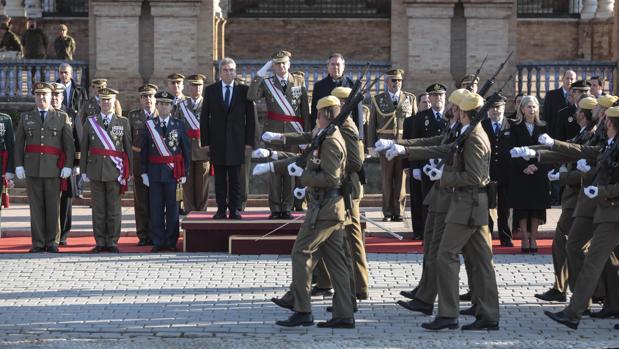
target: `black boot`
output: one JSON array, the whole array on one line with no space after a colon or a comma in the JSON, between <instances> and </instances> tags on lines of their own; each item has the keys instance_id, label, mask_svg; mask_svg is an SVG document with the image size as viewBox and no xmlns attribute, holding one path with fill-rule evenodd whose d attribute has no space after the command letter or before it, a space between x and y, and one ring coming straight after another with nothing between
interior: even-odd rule
<instances>
[{"instance_id":1,"label":"black boot","mask_svg":"<svg viewBox=\"0 0 619 349\"><path fill-rule=\"evenodd\" d=\"M425 303L416 299L414 299L410 301L398 301L397 304L409 310L413 311L420 312L426 315L432 315L433 311L433 306L434 305Z\"/></svg>"},{"instance_id":2,"label":"black boot","mask_svg":"<svg viewBox=\"0 0 619 349\"><path fill-rule=\"evenodd\" d=\"M566 302L566 294L561 292L554 288L552 288L547 291L543 293L533 295L537 298L541 300L547 301Z\"/></svg>"},{"instance_id":3,"label":"black boot","mask_svg":"<svg viewBox=\"0 0 619 349\"><path fill-rule=\"evenodd\" d=\"M315 323L312 314L313 313L307 313L295 312L286 320L276 321L277 325L286 327L311 326Z\"/></svg>"},{"instance_id":4,"label":"black boot","mask_svg":"<svg viewBox=\"0 0 619 349\"><path fill-rule=\"evenodd\" d=\"M431 322L427 323L423 323L421 326L425 329L432 330L453 329L457 329L459 326L457 318L437 317Z\"/></svg>"},{"instance_id":5,"label":"black boot","mask_svg":"<svg viewBox=\"0 0 619 349\"><path fill-rule=\"evenodd\" d=\"M570 328L576 330L578 326L579 322L579 320L575 320L571 318L563 311L558 312L554 313L549 311L544 311L544 314L549 317L553 320Z\"/></svg>"}]
</instances>

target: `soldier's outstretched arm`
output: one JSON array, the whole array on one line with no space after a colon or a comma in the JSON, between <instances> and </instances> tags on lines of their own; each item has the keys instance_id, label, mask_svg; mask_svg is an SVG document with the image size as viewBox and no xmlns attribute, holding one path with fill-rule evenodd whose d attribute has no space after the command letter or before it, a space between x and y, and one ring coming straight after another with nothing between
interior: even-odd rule
<instances>
[{"instance_id":1,"label":"soldier's outstretched arm","mask_svg":"<svg viewBox=\"0 0 619 349\"><path fill-rule=\"evenodd\" d=\"M444 136L441 135L431 137L423 138L407 139L403 139L398 141L397 144L404 146L429 146L440 145Z\"/></svg>"},{"instance_id":2,"label":"soldier's outstretched arm","mask_svg":"<svg viewBox=\"0 0 619 349\"><path fill-rule=\"evenodd\" d=\"M285 136L283 144L292 145L304 144L308 144L311 143L312 139L312 133L310 132L296 133L290 132L292 133L283 133L284 138Z\"/></svg>"},{"instance_id":3,"label":"soldier's outstretched arm","mask_svg":"<svg viewBox=\"0 0 619 349\"><path fill-rule=\"evenodd\" d=\"M538 162L542 164L549 164L558 165L562 164L576 161L582 157L573 155L577 153L566 153L558 151L550 150L546 149L537 149L536 151L538 158Z\"/></svg>"},{"instance_id":4,"label":"soldier's outstretched arm","mask_svg":"<svg viewBox=\"0 0 619 349\"><path fill-rule=\"evenodd\" d=\"M247 94L247 98L251 101L257 101L264 97L265 92L264 87L264 78L260 77L261 76L256 75L251 82L250 86L249 86Z\"/></svg>"},{"instance_id":5,"label":"soldier's outstretched arm","mask_svg":"<svg viewBox=\"0 0 619 349\"><path fill-rule=\"evenodd\" d=\"M453 144L441 144L443 145L427 146L422 146L406 147L406 157L411 161L420 160L424 160L432 158L442 158L451 155L453 150Z\"/></svg>"},{"instance_id":6,"label":"soldier's outstretched arm","mask_svg":"<svg viewBox=\"0 0 619 349\"><path fill-rule=\"evenodd\" d=\"M554 143L551 149L562 153L577 159L581 159L583 158L592 161L596 159L599 154L601 147L599 146L591 146L575 144L562 141L554 140Z\"/></svg>"},{"instance_id":7,"label":"soldier's outstretched arm","mask_svg":"<svg viewBox=\"0 0 619 349\"><path fill-rule=\"evenodd\" d=\"M298 155L295 156L281 159L273 162L273 166L274 172L275 174L284 176L285 175L289 175L288 170L288 165L296 161L298 157Z\"/></svg>"},{"instance_id":8,"label":"soldier's outstretched arm","mask_svg":"<svg viewBox=\"0 0 619 349\"><path fill-rule=\"evenodd\" d=\"M571 171L565 172L561 172L559 178L559 184L563 186L566 185L570 185L574 186L579 185L582 183L583 174L584 173L578 170L573 170Z\"/></svg>"}]
</instances>

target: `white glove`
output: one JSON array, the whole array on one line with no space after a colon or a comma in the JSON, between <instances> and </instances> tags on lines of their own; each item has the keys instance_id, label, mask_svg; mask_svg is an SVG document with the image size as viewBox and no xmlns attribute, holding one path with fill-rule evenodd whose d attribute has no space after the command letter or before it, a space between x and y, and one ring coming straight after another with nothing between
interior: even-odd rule
<instances>
[{"instance_id":1,"label":"white glove","mask_svg":"<svg viewBox=\"0 0 619 349\"><path fill-rule=\"evenodd\" d=\"M273 164L269 162L270 163L265 163L257 164L254 168L252 172L252 175L256 176L265 174L270 172L274 172Z\"/></svg>"},{"instance_id":2,"label":"white glove","mask_svg":"<svg viewBox=\"0 0 619 349\"><path fill-rule=\"evenodd\" d=\"M370 157L374 157L375 158L379 156L379 155L375 148L373 147L368 147L368 153Z\"/></svg>"},{"instance_id":3,"label":"white glove","mask_svg":"<svg viewBox=\"0 0 619 349\"><path fill-rule=\"evenodd\" d=\"M283 134L274 132L268 132L268 131L263 133L262 137L261 137L263 141L267 142L278 141L282 141L285 139L284 138Z\"/></svg>"},{"instance_id":4,"label":"white glove","mask_svg":"<svg viewBox=\"0 0 619 349\"><path fill-rule=\"evenodd\" d=\"M577 161L577 170L582 171L580 172L586 173L590 171L591 169L591 167L587 164L587 160L585 159L581 159Z\"/></svg>"},{"instance_id":5,"label":"white glove","mask_svg":"<svg viewBox=\"0 0 619 349\"><path fill-rule=\"evenodd\" d=\"M306 194L306 187L301 188L299 187L298 187L294 189L293 193L294 197L300 200L304 198Z\"/></svg>"},{"instance_id":6,"label":"white glove","mask_svg":"<svg viewBox=\"0 0 619 349\"><path fill-rule=\"evenodd\" d=\"M145 186L148 187L149 187L149 179L148 174L144 173L145 174L141 174L142 181ZM83 176L84 178L84 175Z\"/></svg>"},{"instance_id":7,"label":"white glove","mask_svg":"<svg viewBox=\"0 0 619 349\"><path fill-rule=\"evenodd\" d=\"M554 139L549 136L548 134L544 133L538 137L538 143L539 143L546 146L551 147L554 145Z\"/></svg>"},{"instance_id":8,"label":"white glove","mask_svg":"<svg viewBox=\"0 0 619 349\"><path fill-rule=\"evenodd\" d=\"M406 151L405 147L397 144L393 144L387 151L386 154L386 158L390 161L400 155L402 155L406 153Z\"/></svg>"},{"instance_id":9,"label":"white glove","mask_svg":"<svg viewBox=\"0 0 619 349\"><path fill-rule=\"evenodd\" d=\"M593 199L598 196L598 187L596 186L588 186L584 188L584 191L585 195L591 199Z\"/></svg>"},{"instance_id":10,"label":"white glove","mask_svg":"<svg viewBox=\"0 0 619 349\"><path fill-rule=\"evenodd\" d=\"M5 175L6 180L9 181L13 180L15 176L13 173L7 172Z\"/></svg>"},{"instance_id":11,"label":"white glove","mask_svg":"<svg viewBox=\"0 0 619 349\"><path fill-rule=\"evenodd\" d=\"M90 180L86 173L84 173L81 175L83 183L84 182L89 184ZM147 181L148 183L148 177L146 177L145 185L148 186ZM148 175L143 174L142 177L146 176Z\"/></svg>"},{"instance_id":12,"label":"white glove","mask_svg":"<svg viewBox=\"0 0 619 349\"><path fill-rule=\"evenodd\" d=\"M559 180L560 174L560 172L553 169L554 170L549 171L547 175L550 182Z\"/></svg>"},{"instance_id":13,"label":"white glove","mask_svg":"<svg viewBox=\"0 0 619 349\"><path fill-rule=\"evenodd\" d=\"M412 174L413 178L416 180L421 181L421 173L420 169L413 169Z\"/></svg>"},{"instance_id":14,"label":"white glove","mask_svg":"<svg viewBox=\"0 0 619 349\"><path fill-rule=\"evenodd\" d=\"M80 167L74 167L73 170L72 174L78 176L80 175Z\"/></svg>"},{"instance_id":15,"label":"white glove","mask_svg":"<svg viewBox=\"0 0 619 349\"><path fill-rule=\"evenodd\" d=\"M535 156L536 154L535 150L531 149L527 147L515 147L510 150L510 154L512 158L519 158L517 157L524 158L525 160L529 160L530 158Z\"/></svg>"},{"instance_id":16,"label":"white glove","mask_svg":"<svg viewBox=\"0 0 619 349\"><path fill-rule=\"evenodd\" d=\"M376 141L374 145L377 152L380 152L386 150L391 147L394 143L394 141L393 140L385 139L380 139Z\"/></svg>"},{"instance_id":17,"label":"white glove","mask_svg":"<svg viewBox=\"0 0 619 349\"><path fill-rule=\"evenodd\" d=\"M432 168L429 173L428 176L429 177L431 181L436 181L440 179L441 179L443 171L441 167L441 169L437 168Z\"/></svg>"},{"instance_id":18,"label":"white glove","mask_svg":"<svg viewBox=\"0 0 619 349\"><path fill-rule=\"evenodd\" d=\"M297 177L302 175L303 171L303 169L293 162L294 163L289 164L288 167L288 171L289 175L294 177L297 176Z\"/></svg>"},{"instance_id":19,"label":"white glove","mask_svg":"<svg viewBox=\"0 0 619 349\"><path fill-rule=\"evenodd\" d=\"M270 155L270 151L267 149L262 148L258 148L253 151L252 152L251 157L254 158L265 158L269 156Z\"/></svg>"},{"instance_id":20,"label":"white glove","mask_svg":"<svg viewBox=\"0 0 619 349\"><path fill-rule=\"evenodd\" d=\"M17 178L20 179L25 179L26 177L26 175L24 167L20 166L18 167L16 167L16 169L15 173Z\"/></svg>"},{"instance_id":21,"label":"white glove","mask_svg":"<svg viewBox=\"0 0 619 349\"><path fill-rule=\"evenodd\" d=\"M431 167L437 167L440 161L440 159L429 159L429 163Z\"/></svg>"},{"instance_id":22,"label":"white glove","mask_svg":"<svg viewBox=\"0 0 619 349\"><path fill-rule=\"evenodd\" d=\"M72 169L67 167L63 167L60 173L60 177L64 179L65 179L71 176L72 172Z\"/></svg>"},{"instance_id":23,"label":"white glove","mask_svg":"<svg viewBox=\"0 0 619 349\"><path fill-rule=\"evenodd\" d=\"M430 170L434 168L434 166L429 165L431 164L426 164L422 169L423 173L425 173L428 177L429 175Z\"/></svg>"},{"instance_id":24,"label":"white glove","mask_svg":"<svg viewBox=\"0 0 619 349\"><path fill-rule=\"evenodd\" d=\"M264 78L271 69L272 67L272 60L269 60L256 74L260 77Z\"/></svg>"},{"instance_id":25,"label":"white glove","mask_svg":"<svg viewBox=\"0 0 619 349\"><path fill-rule=\"evenodd\" d=\"M180 182L181 184L185 184L186 182L186 176L185 178L184 176L180 178Z\"/></svg>"},{"instance_id":26,"label":"white glove","mask_svg":"<svg viewBox=\"0 0 619 349\"><path fill-rule=\"evenodd\" d=\"M563 173L564 172L568 172L568 170L566 166L565 165L561 165L559 169L559 172Z\"/></svg>"},{"instance_id":27,"label":"white glove","mask_svg":"<svg viewBox=\"0 0 619 349\"><path fill-rule=\"evenodd\" d=\"M299 144L298 146L301 150L305 150L309 145L310 144Z\"/></svg>"}]
</instances>

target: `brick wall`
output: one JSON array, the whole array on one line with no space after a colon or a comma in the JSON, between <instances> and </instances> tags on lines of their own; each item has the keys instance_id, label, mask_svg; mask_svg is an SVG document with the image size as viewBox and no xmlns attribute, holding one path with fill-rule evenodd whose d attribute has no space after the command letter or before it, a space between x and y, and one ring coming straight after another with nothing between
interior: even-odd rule
<instances>
[{"instance_id":1,"label":"brick wall","mask_svg":"<svg viewBox=\"0 0 619 349\"><path fill-rule=\"evenodd\" d=\"M225 55L239 59L266 59L274 52L281 49L292 51L293 59L325 59L332 52L337 51L342 53L348 60L369 60L386 61L390 60L390 21L386 19L299 19L229 18L225 30Z\"/></svg>"}]
</instances>

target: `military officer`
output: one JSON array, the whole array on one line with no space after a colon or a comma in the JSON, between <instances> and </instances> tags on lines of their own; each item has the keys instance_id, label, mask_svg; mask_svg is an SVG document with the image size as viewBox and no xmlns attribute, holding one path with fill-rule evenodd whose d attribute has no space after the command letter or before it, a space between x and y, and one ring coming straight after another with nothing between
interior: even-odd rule
<instances>
[{"instance_id":1,"label":"military officer","mask_svg":"<svg viewBox=\"0 0 619 349\"><path fill-rule=\"evenodd\" d=\"M262 131L283 133L294 132L301 133L309 130L310 125L308 96L303 73L289 73L291 53L287 51L278 51L273 54L270 59L257 73L250 85L247 98L255 102L265 97L267 112ZM293 207L293 182L290 176L283 176L272 173L269 188L269 207L271 211L270 219L292 219L291 211ZM275 150L298 151L298 146L275 148Z\"/></svg>"},{"instance_id":2,"label":"military officer","mask_svg":"<svg viewBox=\"0 0 619 349\"><path fill-rule=\"evenodd\" d=\"M172 105L173 109L172 110L172 115L176 114L177 110L179 107L179 103L183 101L187 98L183 93L185 76L179 73L173 73L167 76L167 82L168 92L173 96Z\"/></svg>"},{"instance_id":3,"label":"military officer","mask_svg":"<svg viewBox=\"0 0 619 349\"><path fill-rule=\"evenodd\" d=\"M15 147L15 137L11 118L8 114L0 113L0 149L1 169L2 180L0 180L0 190L2 198L0 208L3 206L8 208L8 189L9 183L11 183L14 177L15 155L14 151Z\"/></svg>"},{"instance_id":4,"label":"military officer","mask_svg":"<svg viewBox=\"0 0 619 349\"><path fill-rule=\"evenodd\" d=\"M191 161L188 170L187 182L183 186L183 202L184 212L188 213L192 211L206 211L207 207L209 186L209 174L210 170L209 155L207 148L201 145L200 132L200 117L203 100L202 93L206 77L201 74L195 74L185 78L189 83L188 89L190 95L183 101L179 102L175 117L183 122L188 136L191 141Z\"/></svg>"},{"instance_id":5,"label":"military officer","mask_svg":"<svg viewBox=\"0 0 619 349\"><path fill-rule=\"evenodd\" d=\"M120 236L122 215L121 210L121 196L127 189L132 158L130 124L128 119L114 113L113 109L118 91L106 87L99 90L101 110L98 114L89 116L84 126L84 133L81 144L83 154L80 160L80 164L83 182L90 183L92 195L91 203L92 207L93 230L96 246L92 249L92 253L108 252L119 253L117 244Z\"/></svg>"},{"instance_id":6,"label":"military officer","mask_svg":"<svg viewBox=\"0 0 619 349\"><path fill-rule=\"evenodd\" d=\"M152 252L175 251L179 235L179 207L178 202L182 197L177 188L186 182L187 174L191 159L191 145L182 122L172 117L172 105L174 96L165 91L156 93L156 106L159 116L146 121L146 131L141 151L142 179L145 185L149 187L150 223L153 245Z\"/></svg>"},{"instance_id":7,"label":"military officer","mask_svg":"<svg viewBox=\"0 0 619 349\"><path fill-rule=\"evenodd\" d=\"M57 253L60 234L59 219L59 205L61 185L66 189L67 179L71 174L75 154L71 127L64 113L60 113L50 106L52 86L47 83L37 81L34 85L35 101L35 108L28 112L22 113L15 137L15 173L18 179L26 179L30 210L32 241L32 248L30 252L48 252Z\"/></svg>"},{"instance_id":8,"label":"military officer","mask_svg":"<svg viewBox=\"0 0 619 349\"><path fill-rule=\"evenodd\" d=\"M65 88L64 84L56 83L50 83L52 90L51 106L61 113L65 113L72 127L72 133L74 141L75 153L75 160L73 166L73 172L69 179L69 184L66 191L61 191L60 204L60 236L59 245L63 246L67 244L67 237L72 225L72 199L77 193L77 187L79 171L80 149L80 142L75 121L76 119L76 112L70 108L67 112L66 106L63 103Z\"/></svg>"},{"instance_id":9,"label":"military officer","mask_svg":"<svg viewBox=\"0 0 619 349\"><path fill-rule=\"evenodd\" d=\"M291 301L276 304L295 312L289 319L275 322L281 326L291 327L302 326L310 326L314 323L311 308L311 297L310 293L312 274L316 261L315 254L322 256L330 273L335 290L332 312L334 317L326 322L319 323L317 327L340 328L354 328L355 324L353 315L354 299L351 291L349 270L344 250L344 224L346 217L344 201L340 191L345 169L347 152L345 142L338 128L334 132L325 138L318 151L308 160L305 170L293 163L287 166L291 175L300 176L302 185L307 186L306 192L309 196L307 216L301 227L292 250L292 284L289 292L291 296L283 297ZM340 100L332 95L321 99L317 104L318 115L317 124L319 129L324 129L339 113Z\"/></svg>"},{"instance_id":10,"label":"military officer","mask_svg":"<svg viewBox=\"0 0 619 349\"><path fill-rule=\"evenodd\" d=\"M91 81L91 97L85 102L81 105L78 114L83 125L86 121L87 117L93 115L97 115L101 112L100 103L99 90L107 87L107 83L108 79L102 78L96 78ZM115 100L114 111L115 115L120 116L122 115L122 108L118 100Z\"/></svg>"},{"instance_id":11,"label":"military officer","mask_svg":"<svg viewBox=\"0 0 619 349\"><path fill-rule=\"evenodd\" d=\"M414 94L402 90L402 81L404 73L403 69L392 69L386 72L385 79L388 91L375 95L372 99L371 113L368 128L368 149L371 155L377 155L372 145L380 138L397 140L402 140L404 119L416 114L416 98ZM403 160L398 158L388 161L383 154L379 155L381 173L381 180L383 221L402 221L406 196L403 175Z\"/></svg>"},{"instance_id":12,"label":"military officer","mask_svg":"<svg viewBox=\"0 0 619 349\"><path fill-rule=\"evenodd\" d=\"M461 79L460 84L460 88L466 89L474 93L478 92L479 77L474 74L467 74Z\"/></svg>"},{"instance_id":13,"label":"military officer","mask_svg":"<svg viewBox=\"0 0 619 349\"><path fill-rule=\"evenodd\" d=\"M554 123L554 137L559 140L565 141L571 139L576 136L578 132L581 128L576 121L576 114L578 102L579 102L583 95L589 95L590 83L583 80L573 82L570 88L570 94L568 98L568 105L557 112L557 119Z\"/></svg>"},{"instance_id":14,"label":"military officer","mask_svg":"<svg viewBox=\"0 0 619 349\"><path fill-rule=\"evenodd\" d=\"M132 164L134 187L134 203L136 226L136 232L139 239L138 246L147 246L153 244L149 222L149 200L148 187L144 185L141 175L141 159L140 154L142 145L147 132L145 121L159 117L155 106L156 102L155 95L158 89L157 85L151 84L145 84L138 89L141 108L135 109L129 112L127 117L130 123L132 134L132 143L133 159Z\"/></svg>"}]
</instances>

